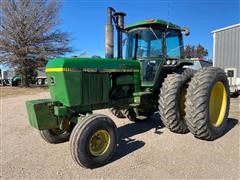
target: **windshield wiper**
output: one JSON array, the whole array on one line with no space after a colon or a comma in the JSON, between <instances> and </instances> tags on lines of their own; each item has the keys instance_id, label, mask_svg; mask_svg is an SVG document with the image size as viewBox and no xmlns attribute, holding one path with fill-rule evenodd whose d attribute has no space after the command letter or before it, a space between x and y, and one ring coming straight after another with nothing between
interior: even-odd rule
<instances>
[{"instance_id":1,"label":"windshield wiper","mask_svg":"<svg viewBox=\"0 0 240 180\"><path fill-rule=\"evenodd\" d=\"M151 27L149 27L149 28L155 37L158 41L160 45L161 48L162 44L161 41Z\"/></svg>"},{"instance_id":2,"label":"windshield wiper","mask_svg":"<svg viewBox=\"0 0 240 180\"><path fill-rule=\"evenodd\" d=\"M181 45L179 46L178 46L175 48L174 48L167 52L167 54L168 54L173 51L177 50L182 47L184 46Z\"/></svg>"}]
</instances>

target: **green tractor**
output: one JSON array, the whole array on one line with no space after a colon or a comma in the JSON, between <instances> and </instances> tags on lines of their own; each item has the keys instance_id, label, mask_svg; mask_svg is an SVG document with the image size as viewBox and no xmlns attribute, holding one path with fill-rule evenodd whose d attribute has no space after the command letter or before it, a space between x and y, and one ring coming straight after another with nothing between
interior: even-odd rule
<instances>
[{"instance_id":1,"label":"green tractor","mask_svg":"<svg viewBox=\"0 0 240 180\"><path fill-rule=\"evenodd\" d=\"M135 122L146 119L154 112L159 111L161 120L170 131L178 133L186 133L190 131L195 137L205 140L213 140L223 135L226 131L226 126L229 109L229 87L227 77L222 69L214 67L206 67L196 72L184 67L191 65L191 61L184 60L183 49L183 34L188 35L189 30L165 21L154 19L139 22L126 27L124 25L124 13L116 11L112 8L108 8L105 43L106 58L59 58L49 61L46 67L46 72L51 99L30 100L26 102L30 125L39 130L43 139L50 143L61 143L70 140L70 149L73 159L80 165L86 168L95 168L108 163L115 153L118 142L117 128L113 121L105 115L91 113L95 110L109 108L117 117L126 117ZM117 58L114 58L114 24L117 31ZM123 42L123 33L125 33L126 56L123 60L122 50Z\"/></svg>"}]
</instances>

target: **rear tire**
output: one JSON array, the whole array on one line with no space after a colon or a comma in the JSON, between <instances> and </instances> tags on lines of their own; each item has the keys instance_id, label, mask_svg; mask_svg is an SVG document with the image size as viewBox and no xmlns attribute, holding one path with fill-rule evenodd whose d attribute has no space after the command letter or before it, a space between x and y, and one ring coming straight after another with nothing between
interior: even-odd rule
<instances>
[{"instance_id":1,"label":"rear tire","mask_svg":"<svg viewBox=\"0 0 240 180\"><path fill-rule=\"evenodd\" d=\"M78 123L73 130L72 134L70 138L70 147L72 158L81 166L87 168L95 168L107 164L113 156L116 150L118 137L117 134L117 130L116 126L112 120L108 117L104 115L96 114L95 115L91 115L82 120L82 122Z\"/></svg>"},{"instance_id":2,"label":"rear tire","mask_svg":"<svg viewBox=\"0 0 240 180\"><path fill-rule=\"evenodd\" d=\"M139 120L136 116L136 114L133 108L129 108L131 109L126 109L122 110L123 113L126 118L133 122L138 122L142 120Z\"/></svg>"},{"instance_id":3,"label":"rear tire","mask_svg":"<svg viewBox=\"0 0 240 180\"><path fill-rule=\"evenodd\" d=\"M187 91L186 108L186 122L191 133L196 137L203 140L214 140L219 137L223 135L226 131L226 126L229 109L230 98L229 86L226 74L222 69L214 67L207 67L200 70L195 74L190 83Z\"/></svg>"},{"instance_id":4,"label":"rear tire","mask_svg":"<svg viewBox=\"0 0 240 180\"><path fill-rule=\"evenodd\" d=\"M112 114L118 118L125 118L125 116L122 111L122 110L117 109L115 108L111 108L110 110Z\"/></svg>"},{"instance_id":5,"label":"rear tire","mask_svg":"<svg viewBox=\"0 0 240 180\"><path fill-rule=\"evenodd\" d=\"M185 133L189 132L189 131L184 118L185 114L185 107L184 105L185 101L186 91L188 87L188 84L195 72L194 70L190 69L186 69L180 74L169 74L165 79L160 90L159 101L159 111L161 119L164 125L171 131L177 133Z\"/></svg>"},{"instance_id":6,"label":"rear tire","mask_svg":"<svg viewBox=\"0 0 240 180\"><path fill-rule=\"evenodd\" d=\"M111 108L110 110L114 116L116 116L118 118L126 118L133 122L137 122L142 121L136 118L136 114L133 108L128 109L124 109L120 110L119 109Z\"/></svg>"}]
</instances>

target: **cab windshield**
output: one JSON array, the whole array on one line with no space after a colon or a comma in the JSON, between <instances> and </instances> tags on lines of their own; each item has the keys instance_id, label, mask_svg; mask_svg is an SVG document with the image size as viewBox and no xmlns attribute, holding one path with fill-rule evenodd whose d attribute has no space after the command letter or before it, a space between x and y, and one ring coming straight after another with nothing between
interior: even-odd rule
<instances>
[{"instance_id":1,"label":"cab windshield","mask_svg":"<svg viewBox=\"0 0 240 180\"><path fill-rule=\"evenodd\" d=\"M126 59L139 60L141 65L141 80L142 86L152 86L156 80L158 70L160 66L163 62L164 56L167 60L169 58L177 59L181 58L182 50L183 49L181 45L182 44L180 32L174 30L168 29L164 33L160 28L143 27L145 28L137 28L128 32L127 34L126 51ZM165 39L166 49L163 48L163 38L165 35ZM162 54L165 50L166 54Z\"/></svg>"},{"instance_id":2,"label":"cab windshield","mask_svg":"<svg viewBox=\"0 0 240 180\"><path fill-rule=\"evenodd\" d=\"M127 34L128 35L126 47L126 59L137 59L140 61L141 67L141 80L142 86L152 86L154 82L158 68L162 62L163 58L163 50L162 46L163 42L163 33L160 29L146 28L137 28Z\"/></svg>"},{"instance_id":3,"label":"cab windshield","mask_svg":"<svg viewBox=\"0 0 240 180\"><path fill-rule=\"evenodd\" d=\"M128 33L127 43L126 50L126 59L149 59L162 57L163 53L162 52L162 38L163 34L161 30L157 29L147 28L138 28Z\"/></svg>"}]
</instances>

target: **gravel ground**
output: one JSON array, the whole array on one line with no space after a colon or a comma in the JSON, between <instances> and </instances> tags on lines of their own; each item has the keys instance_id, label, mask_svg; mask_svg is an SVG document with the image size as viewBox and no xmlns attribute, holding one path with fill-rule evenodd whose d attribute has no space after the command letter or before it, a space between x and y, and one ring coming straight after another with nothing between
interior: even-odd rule
<instances>
[{"instance_id":1,"label":"gravel ground","mask_svg":"<svg viewBox=\"0 0 240 180\"><path fill-rule=\"evenodd\" d=\"M171 133L168 129L160 127L160 122L153 118L147 121L135 124L130 122L126 119L118 119L112 116L108 110L102 110L97 112L109 115L117 124L120 137L119 142L120 145L111 163L108 164L103 167L92 170L82 168L73 161L70 154L69 146L69 142L56 145L47 144L39 135L37 130L30 127L27 117L25 105L25 100L45 98L50 96L48 92L41 92L40 93L6 98L1 97L0 103L1 121L1 178L5 179L109 179L181 179L185 178L192 179L240 179L240 128L239 124L240 116L240 98L236 99L231 99L231 109L229 117L228 132L222 137L212 142L208 142L196 139L190 133L182 135Z\"/></svg>"},{"instance_id":2,"label":"gravel ground","mask_svg":"<svg viewBox=\"0 0 240 180\"><path fill-rule=\"evenodd\" d=\"M30 88L16 87L7 86L1 87L0 85L0 90L1 94L0 98L3 97L5 98L14 97L21 95L32 95L39 94L41 92L45 92L47 91L47 87L34 87L34 86Z\"/></svg>"}]
</instances>

